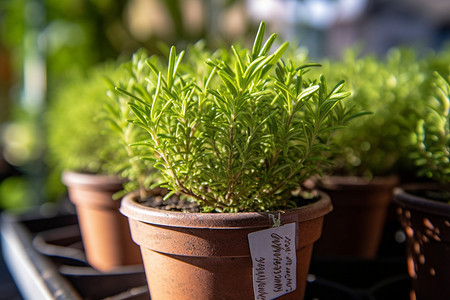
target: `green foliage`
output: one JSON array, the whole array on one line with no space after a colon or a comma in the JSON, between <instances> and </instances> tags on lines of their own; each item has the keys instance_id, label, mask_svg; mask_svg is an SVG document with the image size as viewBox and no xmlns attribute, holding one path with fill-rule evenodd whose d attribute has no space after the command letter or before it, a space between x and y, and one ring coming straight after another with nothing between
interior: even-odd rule
<instances>
[{"instance_id":1,"label":"green foliage","mask_svg":"<svg viewBox=\"0 0 450 300\"><path fill-rule=\"evenodd\" d=\"M449 77L446 79L436 72L433 79L434 84L433 103L429 103L427 109L422 110L422 118L417 122L416 130L412 135L412 143L416 146L415 150L411 155L419 169L419 175L425 176L431 178L447 187L450 182L450 90Z\"/></svg>"},{"instance_id":2,"label":"green foliage","mask_svg":"<svg viewBox=\"0 0 450 300\"><path fill-rule=\"evenodd\" d=\"M434 72L438 72L442 76L445 78L450 75L450 42L441 50L436 52L432 51L425 57L427 70L430 74ZM429 76L430 82L432 82L435 76Z\"/></svg>"},{"instance_id":3,"label":"green foliage","mask_svg":"<svg viewBox=\"0 0 450 300\"><path fill-rule=\"evenodd\" d=\"M0 182L0 209L17 210L24 211L32 207L32 203L30 195L30 188L26 178L14 176L11 176Z\"/></svg>"},{"instance_id":4,"label":"green foliage","mask_svg":"<svg viewBox=\"0 0 450 300\"><path fill-rule=\"evenodd\" d=\"M408 131L417 119L414 113L423 96L427 77L423 69L422 63L414 52L403 49L393 49L383 60L369 54L359 59L354 51L349 51L342 61L324 61L324 69L329 79L334 80L341 77L346 81L352 94L347 103L349 109L345 112L339 112L342 118L347 118L346 114L353 112L359 113L366 112L371 113L351 121L351 128L342 130L336 133L335 140L335 151L333 155L334 165L330 172L337 175L349 175L370 177L388 175L395 172L400 160L408 155Z\"/></svg>"},{"instance_id":5,"label":"green foliage","mask_svg":"<svg viewBox=\"0 0 450 300\"><path fill-rule=\"evenodd\" d=\"M114 136L106 134L105 131L109 126L106 121L99 117L99 113L103 108L106 96L107 86L106 76L113 76L116 68L114 64L105 64L82 72L72 73L63 85L62 83L51 97L46 117L46 128L48 139L48 155L49 165L59 170L69 170L81 172L115 174L115 164L123 154L123 149L116 144Z\"/></svg>"},{"instance_id":6,"label":"green foliage","mask_svg":"<svg viewBox=\"0 0 450 300\"><path fill-rule=\"evenodd\" d=\"M76 73L55 93L47 115L47 127L50 165L56 167L57 171L68 170L98 174L106 174L115 175L127 179L122 192L118 193L115 197L119 197L125 193L141 188L143 190L151 184L154 172L149 163L138 161L141 155L139 147L131 147L130 145L141 139L142 131L129 121L133 115L128 104L128 97L115 91L116 85L123 89L138 90L143 88L136 83L144 82L150 71L145 62L147 55L144 50L139 50L131 59L117 67L117 63L100 65L91 69L85 73Z\"/></svg>"},{"instance_id":7,"label":"green foliage","mask_svg":"<svg viewBox=\"0 0 450 300\"><path fill-rule=\"evenodd\" d=\"M138 161L141 155L139 147L130 146L135 142L142 139L142 132L129 120L133 115L128 104L128 97L124 97L124 95L115 91L116 84L121 89L140 91L142 87L138 86L138 82L143 82L150 72L145 62L147 55L145 51L141 49L134 54L131 60L124 63L118 68L116 80L110 79L108 82L107 98L103 102L104 108L100 118L108 123L107 132L109 136L113 138L113 142L121 151L120 159L113 159L114 167L114 173L129 180L124 186L124 190L114 196L119 197L126 193L139 189L143 198L147 189L154 179L154 170L147 161Z\"/></svg>"},{"instance_id":8,"label":"green foliage","mask_svg":"<svg viewBox=\"0 0 450 300\"><path fill-rule=\"evenodd\" d=\"M220 49L203 62L205 52L197 45L184 52L177 53L175 47L171 48L167 64L155 57L148 58L147 64L151 72L145 79L127 88L119 85L118 90L129 97L129 105L134 115L132 123L145 131L147 137L133 145L145 151L141 160L152 162L166 180L159 184L171 191L167 197L174 193L181 193L197 201L204 211L236 212L241 211L264 211L290 207L291 192L312 175L320 173L323 165L328 162L324 153L329 150L329 139L336 127L335 107L349 94L342 91L342 82L329 90L324 76L312 79L306 77L309 65L297 65L289 60L285 62L281 58L289 43L285 43L273 52L269 51L276 38L274 33L264 42L264 23L261 24L252 49L242 49L235 45L230 50Z\"/></svg>"}]
</instances>

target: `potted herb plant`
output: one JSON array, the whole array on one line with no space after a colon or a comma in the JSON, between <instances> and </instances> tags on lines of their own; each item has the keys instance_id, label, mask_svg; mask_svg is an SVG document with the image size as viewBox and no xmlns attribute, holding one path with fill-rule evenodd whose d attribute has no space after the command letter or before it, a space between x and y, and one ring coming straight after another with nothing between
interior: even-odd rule
<instances>
[{"instance_id":1,"label":"potted herb plant","mask_svg":"<svg viewBox=\"0 0 450 300\"><path fill-rule=\"evenodd\" d=\"M411 299L429 299L430 295L434 299L450 299L450 288L448 284L450 277L450 219L450 98L450 87L449 80L436 73L434 79L435 84L434 103L428 103L428 107L421 107L421 117L412 135L412 142L415 147L411 155L418 169L419 175L427 177L432 180L426 183L406 185L396 190L394 201L398 207L398 213L407 238L407 259L408 271L412 281Z\"/></svg>"},{"instance_id":2,"label":"potted herb plant","mask_svg":"<svg viewBox=\"0 0 450 300\"><path fill-rule=\"evenodd\" d=\"M332 154L333 164L325 176L318 180L318 187L329 194L333 201L334 210L327 218L324 224L324 233L315 248L315 254L321 256L374 259L377 255L392 197L393 189L399 184L398 168L399 162L407 153L407 134L404 134L403 124L410 124L414 122L407 119L407 112L414 109L414 104L421 98L421 86L424 81L423 72L414 52L405 50L393 49L384 60L372 55L358 57L355 51L349 51L342 61L324 62L324 68L329 72L330 76L341 77L345 79L352 93L348 101L349 110L340 110L339 114L345 115L355 109L366 115L350 120L352 129L337 132L334 138L336 151ZM346 232L344 236L337 235L338 232Z\"/></svg>"},{"instance_id":3,"label":"potted herb plant","mask_svg":"<svg viewBox=\"0 0 450 300\"><path fill-rule=\"evenodd\" d=\"M83 242L88 262L94 267L102 271L108 271L124 265L142 264L139 248L131 240L127 219L118 212L120 201L113 200L113 195L123 190L123 184L131 185L136 181L129 172L132 156L121 143L131 138L134 132L130 125L121 129L126 131L127 136L124 140L111 130L114 118L113 110L122 112L121 117L129 111L127 104L121 106L116 94L110 94L111 98L107 98L108 84L107 76L116 81L121 81L121 75L129 81L131 75L138 76L139 70L131 70L123 66L118 69L115 62L94 67L85 73L72 74L66 84L62 85L52 96L47 115L47 127L49 151L48 162L50 167L57 176L62 176L62 181L68 188L69 198L75 205ZM105 106L111 111L108 119L101 117Z\"/></svg>"},{"instance_id":4,"label":"potted herb plant","mask_svg":"<svg viewBox=\"0 0 450 300\"><path fill-rule=\"evenodd\" d=\"M132 89L117 89L130 97L130 107L136 117L131 121L147 133L147 138L135 144L148 150L142 156L143 161L152 161L163 177L158 186L168 191L163 198L174 208L181 202L194 203L194 207L177 211L157 209L160 201L152 198L142 199L136 192L125 195L120 209L129 219L133 240L140 245L152 299L249 299L260 296L284 299L303 299L308 270L314 242L319 238L324 217L332 208L329 197L325 194L301 189L302 183L321 170L327 159L324 153L328 150L330 134L335 128L334 119L335 108L349 93L341 91L344 83L340 82L332 89L328 89L324 75L314 79L305 76L310 65L299 65L280 59L289 43L284 43L270 55L270 49L276 38L274 33L263 43L265 24L261 23L251 50L234 45L210 54L205 63L195 59L197 51L176 53L175 47L171 48L167 64L152 56L147 62L152 74ZM265 254L259 254L259 250L270 250ZM291 233L281 233L285 229Z\"/></svg>"}]
</instances>

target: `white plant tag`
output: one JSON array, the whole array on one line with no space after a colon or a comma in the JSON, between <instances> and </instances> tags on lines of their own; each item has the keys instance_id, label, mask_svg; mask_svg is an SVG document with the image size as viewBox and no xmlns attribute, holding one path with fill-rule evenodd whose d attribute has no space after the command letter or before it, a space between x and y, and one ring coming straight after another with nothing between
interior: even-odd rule
<instances>
[{"instance_id":1,"label":"white plant tag","mask_svg":"<svg viewBox=\"0 0 450 300\"><path fill-rule=\"evenodd\" d=\"M290 292L296 290L296 229L296 223L290 223L285 225L255 232L250 233L248 237L253 268L253 284L255 299L260 300L264 300L273 299Z\"/></svg>"}]
</instances>

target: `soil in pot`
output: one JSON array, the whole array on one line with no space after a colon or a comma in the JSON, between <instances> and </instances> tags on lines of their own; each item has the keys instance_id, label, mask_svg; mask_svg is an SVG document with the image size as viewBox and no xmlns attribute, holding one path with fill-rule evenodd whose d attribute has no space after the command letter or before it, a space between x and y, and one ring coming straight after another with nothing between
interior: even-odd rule
<instances>
[{"instance_id":1,"label":"soil in pot","mask_svg":"<svg viewBox=\"0 0 450 300\"><path fill-rule=\"evenodd\" d=\"M415 185L396 190L394 200L396 205L398 206L397 211L400 221L405 231L407 239L406 251L408 272L412 281L412 290L410 296L411 300L435 299L442 300L450 298L450 203L424 197L424 195L439 195L439 199L444 194L422 185ZM448 191L445 192L448 202Z\"/></svg>"},{"instance_id":2,"label":"soil in pot","mask_svg":"<svg viewBox=\"0 0 450 300\"><path fill-rule=\"evenodd\" d=\"M122 215L119 211L120 201L112 198L113 194L122 189L123 180L112 176L107 176L65 172L63 175L63 181L68 187L70 200L75 204L83 242L88 262L98 270L106 272L121 266L129 265L142 264L142 260L139 247L132 241L127 218Z\"/></svg>"},{"instance_id":3,"label":"soil in pot","mask_svg":"<svg viewBox=\"0 0 450 300\"><path fill-rule=\"evenodd\" d=\"M122 200L121 212L128 216L133 239L141 247L150 293L153 300L190 299L254 299L252 262L248 238L249 233L271 228L274 220L266 213L185 213L174 211L164 211L143 205L135 201L136 194L129 194ZM322 194L320 200L300 208L280 213L281 224L295 223L296 231L295 249L297 262L297 289L293 292L283 295L278 299L303 299L306 286L306 280L314 243L321 234L324 215L332 209L331 202L328 196Z\"/></svg>"},{"instance_id":4,"label":"soil in pot","mask_svg":"<svg viewBox=\"0 0 450 300\"><path fill-rule=\"evenodd\" d=\"M318 256L329 257L339 257L372 259L376 257L381 239L388 211L389 204L391 203L393 190L398 185L398 179L396 176L384 177L378 177L371 180L357 177L346 177L332 176L324 178L318 182L318 187L331 197L333 205L333 211L327 217L324 222L324 229L321 237L317 242L314 249L314 254Z\"/></svg>"}]
</instances>

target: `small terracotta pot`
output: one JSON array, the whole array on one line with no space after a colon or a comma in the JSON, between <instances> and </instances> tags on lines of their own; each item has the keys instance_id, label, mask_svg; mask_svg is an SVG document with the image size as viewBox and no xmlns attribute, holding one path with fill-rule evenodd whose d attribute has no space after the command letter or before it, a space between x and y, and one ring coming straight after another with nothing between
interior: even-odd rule
<instances>
[{"instance_id":1,"label":"small terracotta pot","mask_svg":"<svg viewBox=\"0 0 450 300\"><path fill-rule=\"evenodd\" d=\"M406 248L408 272L412 281L412 290L410 296L411 300L422 300L427 299L442 300L446 300L450 299L450 205L446 203L436 201L414 195L414 190L422 189L424 185L418 185L413 188L396 189L394 199L395 204L398 206L397 211L401 224L405 230L407 241L407 248Z\"/></svg>"},{"instance_id":2,"label":"small terracotta pot","mask_svg":"<svg viewBox=\"0 0 450 300\"><path fill-rule=\"evenodd\" d=\"M113 176L95 175L70 172L63 172L62 182L68 187L69 197L71 201L75 204L81 232L82 239L88 261L92 266L101 271L107 272L124 265L129 265L142 264L142 259L140 253L139 247L134 244L131 238L127 218L122 215L119 211L120 201L112 199L112 195L122 189L123 180Z\"/></svg>"},{"instance_id":3,"label":"small terracotta pot","mask_svg":"<svg viewBox=\"0 0 450 300\"><path fill-rule=\"evenodd\" d=\"M331 197L333 205L333 212L328 215L324 223L323 234L316 244L314 254L319 256L330 257L346 257L371 259L376 257L381 239L384 227L389 205L391 203L393 191L399 182L398 177L394 176L386 177L377 177L371 180L355 177L347 177L331 176L321 179L318 183L318 187Z\"/></svg>"},{"instance_id":4,"label":"small terracotta pot","mask_svg":"<svg viewBox=\"0 0 450 300\"><path fill-rule=\"evenodd\" d=\"M248 238L249 233L269 228L273 225L268 213L187 213L162 211L138 204L135 200L136 194L129 194L122 200L121 212L128 217L133 239L141 247L148 284L152 300L213 299L254 299L253 289L252 268ZM296 252L297 256L297 290L277 299L303 299L305 291L307 276L314 243L321 234L324 215L333 209L328 195L321 194L321 199L313 204L280 213L282 224L295 222L297 226Z\"/></svg>"}]
</instances>

